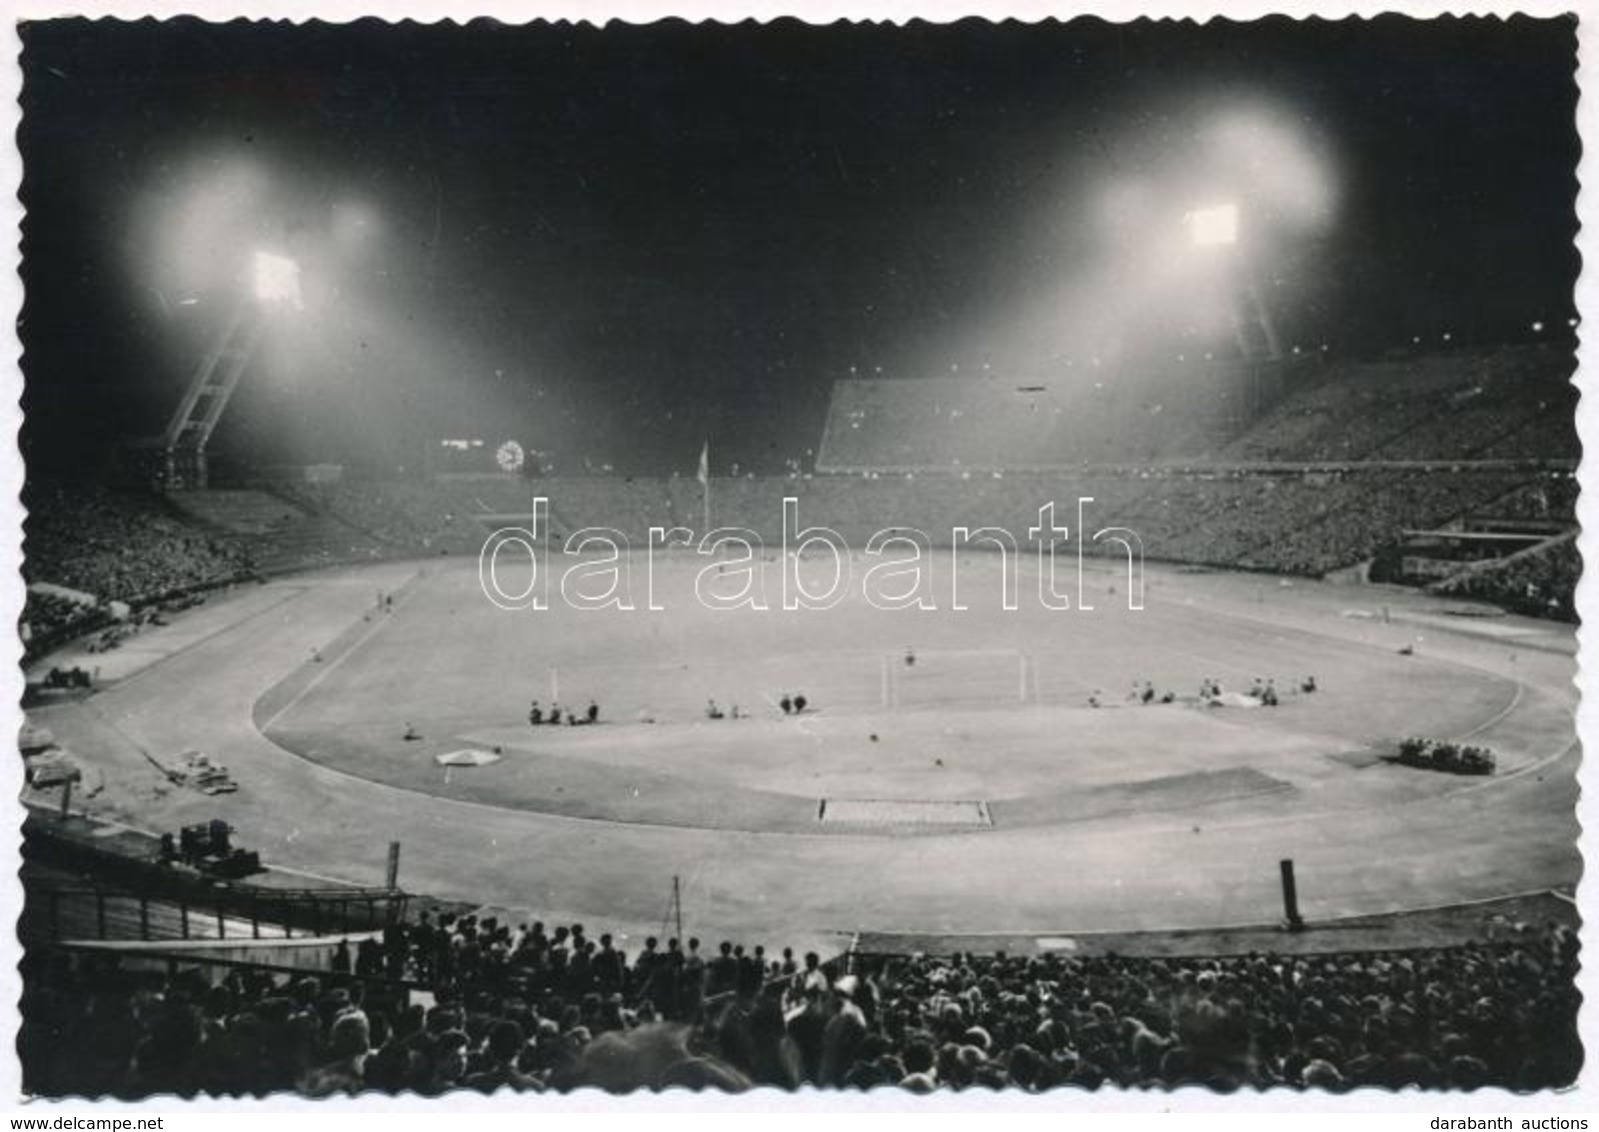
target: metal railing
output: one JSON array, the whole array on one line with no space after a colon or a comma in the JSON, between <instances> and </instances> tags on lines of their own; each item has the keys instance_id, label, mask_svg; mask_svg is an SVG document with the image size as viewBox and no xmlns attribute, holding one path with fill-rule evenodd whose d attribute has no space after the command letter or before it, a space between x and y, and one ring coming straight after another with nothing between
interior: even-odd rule
<instances>
[{"instance_id":1,"label":"metal railing","mask_svg":"<svg viewBox=\"0 0 1599 1132\"><path fill-rule=\"evenodd\" d=\"M121 891L101 888L27 885L18 931L25 941L87 940L205 940L288 939L374 931L404 920L410 895L398 889L316 889L218 888L186 894Z\"/></svg>"}]
</instances>

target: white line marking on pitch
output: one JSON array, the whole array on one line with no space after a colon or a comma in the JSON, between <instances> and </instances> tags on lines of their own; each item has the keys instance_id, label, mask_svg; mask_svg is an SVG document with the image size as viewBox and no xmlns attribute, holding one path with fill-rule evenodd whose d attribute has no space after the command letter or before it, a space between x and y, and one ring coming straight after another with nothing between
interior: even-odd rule
<instances>
[{"instance_id":1,"label":"white line marking on pitch","mask_svg":"<svg viewBox=\"0 0 1599 1132\"><path fill-rule=\"evenodd\" d=\"M352 656L358 652L391 621L392 615L408 601L415 589L401 595L389 612L380 614L370 629L359 637L352 645L333 661L325 663L322 670L274 714L262 723L258 730L263 733L270 729L277 721L300 702L328 676Z\"/></svg>"}]
</instances>

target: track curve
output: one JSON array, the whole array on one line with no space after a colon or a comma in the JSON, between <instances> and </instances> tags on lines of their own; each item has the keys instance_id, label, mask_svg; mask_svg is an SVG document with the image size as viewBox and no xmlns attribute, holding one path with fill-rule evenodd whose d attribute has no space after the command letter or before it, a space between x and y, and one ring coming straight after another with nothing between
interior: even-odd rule
<instances>
[{"instance_id":1,"label":"track curve","mask_svg":"<svg viewBox=\"0 0 1599 1132\"><path fill-rule=\"evenodd\" d=\"M1155 592L1174 625L1227 623L1237 648L1268 640L1387 657L1398 642L1422 638L1427 659L1458 672L1471 693L1462 732L1503 752L1510 765L1494 779L1436 781L1418 771L1392 780L1396 792L1379 805L1357 770L1283 770L1294 796L1226 796L1201 804L1088 815L1073 821L1001 820L981 832L927 832L911 837L864 831L624 821L578 812L540 812L431 793L290 756L256 726L294 715L264 693L302 669L311 648L335 649L340 634L363 634L375 589L396 590L435 565L389 564L273 582L230 618L228 600L204 612L217 626L82 703L49 709L47 724L103 769L109 786L90 808L138 827L162 829L221 813L268 859L312 873L375 883L390 839L404 843L403 882L413 890L641 932L658 929L672 875L680 876L695 931L799 941L865 929L933 933L1205 927L1271 921L1276 911L1276 860L1297 860L1305 915L1318 918L1425 907L1575 883L1582 865L1575 848L1574 640L1568 629L1506 618L1458 632L1437 602L1409 595L1384 595L1400 615L1392 621L1346 615L1370 596L1341 587L1301 584L1259 609L1259 579L1154 571ZM224 800L162 791L141 752L171 752L200 745L231 767L243 788ZM1062 695L1030 707L1064 728L1085 714ZM591 751L570 753L591 777L618 773ZM726 813L738 782L720 781L707 808ZM837 726L858 729L885 717L840 710ZM491 740L502 728L492 720L460 732ZM1268 747L1302 742L1287 731L1268 735ZM1210 725L1183 716L1182 728Z\"/></svg>"}]
</instances>

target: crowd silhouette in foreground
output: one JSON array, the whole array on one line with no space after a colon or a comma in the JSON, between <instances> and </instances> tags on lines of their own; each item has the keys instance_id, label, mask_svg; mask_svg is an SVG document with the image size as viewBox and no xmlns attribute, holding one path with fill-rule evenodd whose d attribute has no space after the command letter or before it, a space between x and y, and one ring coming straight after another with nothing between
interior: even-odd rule
<instances>
[{"instance_id":1,"label":"crowd silhouette in foreground","mask_svg":"<svg viewBox=\"0 0 1599 1132\"><path fill-rule=\"evenodd\" d=\"M1415 950L1294 956L1258 952L1223 958L1145 958L1107 954L847 956L832 962L722 943L708 958L697 940L647 940L638 955L626 956L609 934L591 940L579 925L554 929L445 915L338 948L328 973L287 974L234 967L214 983L198 968L136 971L113 956L42 951L27 956L19 1044L26 1090L42 1095L263 1094L289 1089L316 1097L371 1090L439 1095L448 1091L777 1087L1048 1090L1061 1087L1384 1088L1537 1090L1569 1084L1583 1061L1576 1030L1578 936L1566 926L1509 924L1490 942Z\"/></svg>"}]
</instances>

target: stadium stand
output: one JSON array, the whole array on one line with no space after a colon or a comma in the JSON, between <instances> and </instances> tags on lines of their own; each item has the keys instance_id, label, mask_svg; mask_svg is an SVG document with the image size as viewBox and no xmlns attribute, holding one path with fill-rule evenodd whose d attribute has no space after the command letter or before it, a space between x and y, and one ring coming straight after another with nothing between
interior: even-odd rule
<instances>
[{"instance_id":1,"label":"stadium stand","mask_svg":"<svg viewBox=\"0 0 1599 1132\"><path fill-rule=\"evenodd\" d=\"M305 483L279 487L279 492L313 514L345 524L378 546L413 552L436 553L475 553L481 546L485 529L469 518L455 496L430 484L394 482L343 480L331 483Z\"/></svg>"},{"instance_id":2,"label":"stadium stand","mask_svg":"<svg viewBox=\"0 0 1599 1132\"><path fill-rule=\"evenodd\" d=\"M1578 485L1575 475L1565 471L1551 471L1533 477L1514 490L1470 511L1463 519L1469 524L1494 524L1521 522L1536 524L1548 524L1555 529L1575 523Z\"/></svg>"},{"instance_id":3,"label":"stadium stand","mask_svg":"<svg viewBox=\"0 0 1599 1132\"><path fill-rule=\"evenodd\" d=\"M173 492L156 495L72 484L30 484L23 498L26 506L24 577L30 584L21 627L31 657L72 636L116 624L133 625L183 597L262 576L379 559L443 553L476 554L486 530L470 518L455 495L428 484L383 483Z\"/></svg>"},{"instance_id":4,"label":"stadium stand","mask_svg":"<svg viewBox=\"0 0 1599 1132\"><path fill-rule=\"evenodd\" d=\"M26 595L21 627L25 645L30 655L48 647L54 642L66 639L91 627L98 622L100 615L98 603L80 601L65 597L46 589L30 588Z\"/></svg>"},{"instance_id":5,"label":"stadium stand","mask_svg":"<svg viewBox=\"0 0 1599 1132\"><path fill-rule=\"evenodd\" d=\"M273 574L376 559L442 553L476 554L485 532L453 493L427 484L383 482L175 492L158 495L65 484L31 484L25 496L25 579L81 592L87 600L76 601L34 586L23 619L31 645L58 642L64 633L105 624L108 602L120 602L136 609L188 593Z\"/></svg>"},{"instance_id":6,"label":"stadium stand","mask_svg":"<svg viewBox=\"0 0 1599 1132\"><path fill-rule=\"evenodd\" d=\"M34 486L23 496L26 508L24 577L30 582L48 582L89 593L101 599L136 604L189 588L218 584L247 574L251 567L249 557L236 540L201 530L155 497L107 491L98 487L57 485Z\"/></svg>"},{"instance_id":7,"label":"stadium stand","mask_svg":"<svg viewBox=\"0 0 1599 1132\"><path fill-rule=\"evenodd\" d=\"M192 595L254 576L255 563L243 542L215 529L201 528L162 498L83 485L32 483L24 491L24 578L28 585L19 631L27 657L39 656L74 636L99 630L113 634L192 600Z\"/></svg>"},{"instance_id":8,"label":"stadium stand","mask_svg":"<svg viewBox=\"0 0 1599 1132\"><path fill-rule=\"evenodd\" d=\"M167 499L197 522L226 533L247 546L262 573L280 573L384 557L383 541L325 508L307 490L304 499L297 499L293 488L274 491L243 489L168 492Z\"/></svg>"},{"instance_id":9,"label":"stadium stand","mask_svg":"<svg viewBox=\"0 0 1599 1132\"><path fill-rule=\"evenodd\" d=\"M1249 430L1214 455L1217 463L1283 462L1322 463L1513 458L1514 439L1541 425L1541 445L1519 454L1532 457L1573 457L1577 451L1573 426L1575 391L1568 383L1575 364L1570 350L1551 345L1326 366L1316 372L1316 377L1255 422Z\"/></svg>"},{"instance_id":10,"label":"stadium stand","mask_svg":"<svg viewBox=\"0 0 1599 1132\"><path fill-rule=\"evenodd\" d=\"M995 377L841 381L836 384L817 460L819 472L1054 469L1092 464L1123 464L1197 458L1215 451L1293 383L1305 380L1311 365L1270 366L1194 361L1164 369L1089 365L1048 379L1005 380Z\"/></svg>"},{"instance_id":11,"label":"stadium stand","mask_svg":"<svg viewBox=\"0 0 1599 1132\"><path fill-rule=\"evenodd\" d=\"M177 490L168 492L166 498L175 507L196 521L241 536L271 535L305 519L303 510L268 492L244 489Z\"/></svg>"},{"instance_id":12,"label":"stadium stand","mask_svg":"<svg viewBox=\"0 0 1599 1132\"><path fill-rule=\"evenodd\" d=\"M881 529L920 530L945 543L953 526L1004 528L1025 548L1042 503L1055 501L1059 520L1076 529L1078 498L1092 498L1085 514L1092 531L1111 524L1137 531L1149 559L1318 576L1369 560L1409 528L1439 526L1491 511L1500 499L1520 499L1506 507L1531 507L1541 487L1552 518L1568 522L1572 478L1532 469L1465 463L1405 470L1382 465L1330 469L1197 466L1190 468L1033 473L880 473L873 475L715 480L712 487L714 525L752 529L769 546L781 542L784 496L797 499L800 525L832 527L857 549ZM507 519L529 513L534 493L551 499L551 530L560 535L588 525L617 528L636 546L645 545L651 526L687 526L699 532L700 485L688 478L662 482L560 478L521 486Z\"/></svg>"},{"instance_id":13,"label":"stadium stand","mask_svg":"<svg viewBox=\"0 0 1599 1132\"><path fill-rule=\"evenodd\" d=\"M1055 469L1095 465L1319 463L1575 457L1573 354L1567 346L1547 344L1356 362L1295 362L1274 366L1178 366L1161 375L1116 373L1068 394L1045 384L1019 384L987 378L843 381L836 384L816 468L820 472Z\"/></svg>"},{"instance_id":14,"label":"stadium stand","mask_svg":"<svg viewBox=\"0 0 1599 1132\"><path fill-rule=\"evenodd\" d=\"M991 379L842 382L837 386L819 467L855 468L848 474L718 479L712 484L713 524L752 529L771 545L781 540L783 497L797 497L801 524L831 526L856 548L884 529L1004 528L1024 545L1040 504L1052 500L1072 527L1079 497L1093 498L1087 522L1132 528L1151 559L1317 577L1395 554L1407 531L1451 527L1490 530L1547 520L1551 539L1574 529L1576 456L1570 349L1541 345L1364 363L1312 363L1278 371L1198 366L1183 409L1154 413L1139 398L1143 383L1119 395L1140 422L1136 463L1106 462L1107 418L1067 410L1048 389L1024 393ZM615 528L642 547L652 526L703 528L701 487L694 478L565 477L536 480L472 477L429 482L346 481L152 496L71 485L29 485L25 577L133 606L262 574L409 555L477 552L487 530L525 522L536 494L549 498L552 533L561 537L587 526ZM1562 544L1517 557L1502 569L1476 569L1445 590L1540 616L1573 617L1576 549ZM31 651L105 622L104 610L30 590L24 621ZM1157 419L1190 421L1182 436L1158 434Z\"/></svg>"},{"instance_id":15,"label":"stadium stand","mask_svg":"<svg viewBox=\"0 0 1599 1132\"><path fill-rule=\"evenodd\" d=\"M913 475L716 480L713 485L714 524L752 529L771 546L780 543L784 496L797 497L800 524L832 527L857 549L879 530L915 528L945 542L952 527L1007 529L1024 548L1041 503L1054 500L1059 520L1075 529L1078 497L1088 497L1089 529L1112 525L1137 531L1149 559L1318 577L1368 561L1398 544L1406 530L1450 526L1486 529L1533 520L1549 523L1552 538L1574 528L1575 481L1570 474L1464 464L1409 472L1384 467L1292 472L1213 468L1122 473ZM691 479L634 481L594 478L474 486L470 495L442 487L398 484L320 491L316 501L330 511L297 510L290 521L248 533L238 519L224 532L214 517L204 528L145 497L56 491L36 503L29 521L27 577L141 607L174 595L272 573L393 557L477 552L487 529L525 523L535 493L551 499L550 526L558 539L586 526L614 528L642 547L652 526L699 528L699 485ZM1570 619L1573 597L1545 591L1576 580L1573 548L1518 560L1516 571L1541 570L1507 589L1483 576L1447 591L1508 605L1520 612ZM24 616L31 652L104 622L105 611L31 588ZM72 529L101 532L80 540L64 537Z\"/></svg>"},{"instance_id":16,"label":"stadium stand","mask_svg":"<svg viewBox=\"0 0 1599 1132\"><path fill-rule=\"evenodd\" d=\"M1567 473L1464 464L1407 471L1380 466L1319 471L1200 468L1134 472L909 474L716 480L712 486L715 525L751 528L771 546L781 541L784 496L797 497L800 524L832 527L857 549L881 529L916 529L945 541L954 526L1005 528L1024 548L1041 503L1054 500L1059 520L1075 529L1079 497L1092 498L1086 514L1091 531L1108 524L1133 529L1149 559L1315 576L1369 561L1411 529L1459 525L1482 529L1523 520L1547 520L1554 536L1574 527L1575 480ZM476 552L490 528L525 523L536 493L551 499L550 526L558 538L588 526L618 529L638 546L646 544L651 526L700 528L700 486L693 480L562 479L527 484L510 481L471 488L402 484L297 490L307 507L252 531L237 517L223 524L214 508L204 528L144 497L55 492L36 504L29 525L27 577L137 606L178 592L231 583L259 572L277 572L400 556ZM30 636L51 642L75 625L89 628L91 609L31 590L25 617ZM1515 609L1546 616L1573 607L1570 598L1529 602L1524 578ZM1468 592L1485 600L1507 592L1482 580ZM71 528L103 532L82 540L64 537ZM1537 583L1547 586L1573 574L1558 571ZM1552 553L1536 560L1560 563L1562 555Z\"/></svg>"},{"instance_id":17,"label":"stadium stand","mask_svg":"<svg viewBox=\"0 0 1599 1132\"><path fill-rule=\"evenodd\" d=\"M1524 614L1576 622L1575 595L1583 566L1575 531L1517 554L1470 569L1435 586L1434 592L1487 601Z\"/></svg>"},{"instance_id":18,"label":"stadium stand","mask_svg":"<svg viewBox=\"0 0 1599 1132\"><path fill-rule=\"evenodd\" d=\"M1507 938L1460 946L1296 956L1261 952L1219 957L924 955L777 958L724 941L708 960L695 941L648 941L631 962L607 934L594 941L579 925L554 929L446 913L360 939L322 976L238 967L216 969L81 951L38 951L27 955L19 1048L27 1091L48 1095L257 1094L292 1089L314 1096L374 1090L438 1095L449 1090L706 1087L952 1088L1209 1087L1539 1089L1569 1084L1583 1060L1577 1036L1577 934L1565 925L1513 925ZM410 1003L411 990L426 988L433 1005Z\"/></svg>"},{"instance_id":19,"label":"stadium stand","mask_svg":"<svg viewBox=\"0 0 1599 1132\"><path fill-rule=\"evenodd\" d=\"M1217 397L1245 380L1259 412L1224 443L1216 441L1238 418L1188 414L1201 423L1178 443L1156 446L1162 458L1121 464L1101 462L1106 422L1082 418L1086 446L1073 442L1067 424L1039 424L1067 414L1047 387L1022 392L990 378L839 382L818 470L836 474L715 480L712 523L752 529L770 545L781 538L782 498L798 498L802 525L828 525L856 547L880 529L917 529L937 535L956 526L1004 528L1023 544L1041 503L1054 500L1059 515L1075 517L1078 497L1092 497L1089 524L1111 523L1138 531L1150 559L1315 576L1359 566L1398 544L1406 531L1469 523L1482 530L1537 504L1551 521L1571 526L1577 444L1572 424L1571 351L1558 345L1539 345L1373 362L1293 365L1270 380L1226 366L1199 370L1198 391ZM551 525L557 534L589 526L612 527L642 545L652 526L701 528L701 485L687 477L660 481L570 477L475 487L467 508L484 520L528 513L534 493L551 499Z\"/></svg>"}]
</instances>

